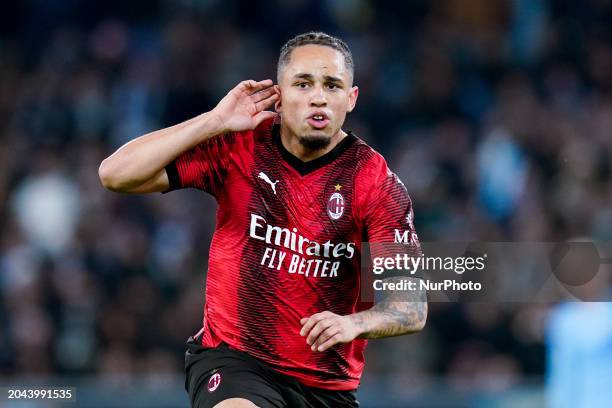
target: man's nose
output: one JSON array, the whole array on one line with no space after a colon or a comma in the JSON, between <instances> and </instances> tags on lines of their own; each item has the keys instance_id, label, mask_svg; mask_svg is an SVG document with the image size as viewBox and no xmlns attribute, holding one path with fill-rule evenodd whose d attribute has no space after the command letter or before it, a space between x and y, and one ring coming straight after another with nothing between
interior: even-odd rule
<instances>
[{"instance_id":1,"label":"man's nose","mask_svg":"<svg viewBox=\"0 0 612 408\"><path fill-rule=\"evenodd\" d=\"M322 88L318 87L313 91L310 102L311 106L321 107L322 106L326 106L327 103L325 94Z\"/></svg>"}]
</instances>

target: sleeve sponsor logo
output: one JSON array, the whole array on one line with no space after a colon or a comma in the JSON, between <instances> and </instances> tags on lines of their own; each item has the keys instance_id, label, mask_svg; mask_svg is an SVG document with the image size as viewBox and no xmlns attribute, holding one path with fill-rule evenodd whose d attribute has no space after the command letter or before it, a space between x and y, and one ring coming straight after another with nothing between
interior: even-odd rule
<instances>
[{"instance_id":1,"label":"sleeve sponsor logo","mask_svg":"<svg viewBox=\"0 0 612 408\"><path fill-rule=\"evenodd\" d=\"M401 231L398 229L394 229L394 243L401 244L406 244L413 245L417 243L418 241L418 237L416 233L408 230Z\"/></svg>"}]
</instances>

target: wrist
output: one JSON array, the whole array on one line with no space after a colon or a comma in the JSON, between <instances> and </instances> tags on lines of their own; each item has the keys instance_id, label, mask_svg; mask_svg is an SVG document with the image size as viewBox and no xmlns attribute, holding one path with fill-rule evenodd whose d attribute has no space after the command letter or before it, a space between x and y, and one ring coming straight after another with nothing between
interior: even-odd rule
<instances>
[{"instance_id":1,"label":"wrist","mask_svg":"<svg viewBox=\"0 0 612 408\"><path fill-rule=\"evenodd\" d=\"M224 119L222 114L221 114L214 109L204 114L207 120L208 126L212 134L216 135L228 133L230 130L227 128L225 119Z\"/></svg>"},{"instance_id":2,"label":"wrist","mask_svg":"<svg viewBox=\"0 0 612 408\"><path fill-rule=\"evenodd\" d=\"M363 323L364 323L362 316L358 313L356 313L346 316L349 320L353 333L353 338L360 338L366 331L366 330Z\"/></svg>"}]
</instances>

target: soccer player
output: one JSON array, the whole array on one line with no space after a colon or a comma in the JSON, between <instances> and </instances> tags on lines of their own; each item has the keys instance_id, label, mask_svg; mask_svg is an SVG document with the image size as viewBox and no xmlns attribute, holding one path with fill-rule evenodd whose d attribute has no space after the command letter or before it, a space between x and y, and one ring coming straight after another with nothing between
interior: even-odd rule
<instances>
[{"instance_id":1,"label":"soccer player","mask_svg":"<svg viewBox=\"0 0 612 408\"><path fill-rule=\"evenodd\" d=\"M363 242L393 242L400 233L414 254L421 250L414 228L411 201L403 184L388 168L384 158L354 134L341 130L347 113L354 109L359 91L353 84L353 58L345 42L318 31L295 36L282 47L277 68L277 86L270 80L245 80L229 92L214 109L184 122L131 140L102 162L98 173L104 186L113 191L132 193L166 192L191 187L208 192L218 200L217 223L211 245L206 286L203 328L189 339L186 355L186 387L193 407L358 407L355 394L364 366L364 350L367 340L422 331L427 315L426 295L419 291L392 292L375 304L360 302L360 260ZM273 105L277 113L264 110Z\"/></svg>"}]
</instances>

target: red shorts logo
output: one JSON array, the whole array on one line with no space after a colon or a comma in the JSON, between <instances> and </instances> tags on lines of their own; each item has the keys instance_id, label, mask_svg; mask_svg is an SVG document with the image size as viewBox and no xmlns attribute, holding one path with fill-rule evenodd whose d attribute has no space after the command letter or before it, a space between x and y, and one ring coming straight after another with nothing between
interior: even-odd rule
<instances>
[{"instance_id":1,"label":"red shorts logo","mask_svg":"<svg viewBox=\"0 0 612 408\"><path fill-rule=\"evenodd\" d=\"M211 393L215 391L219 386L221 382L221 374L219 373L215 373L209 378L207 389L209 393Z\"/></svg>"}]
</instances>

